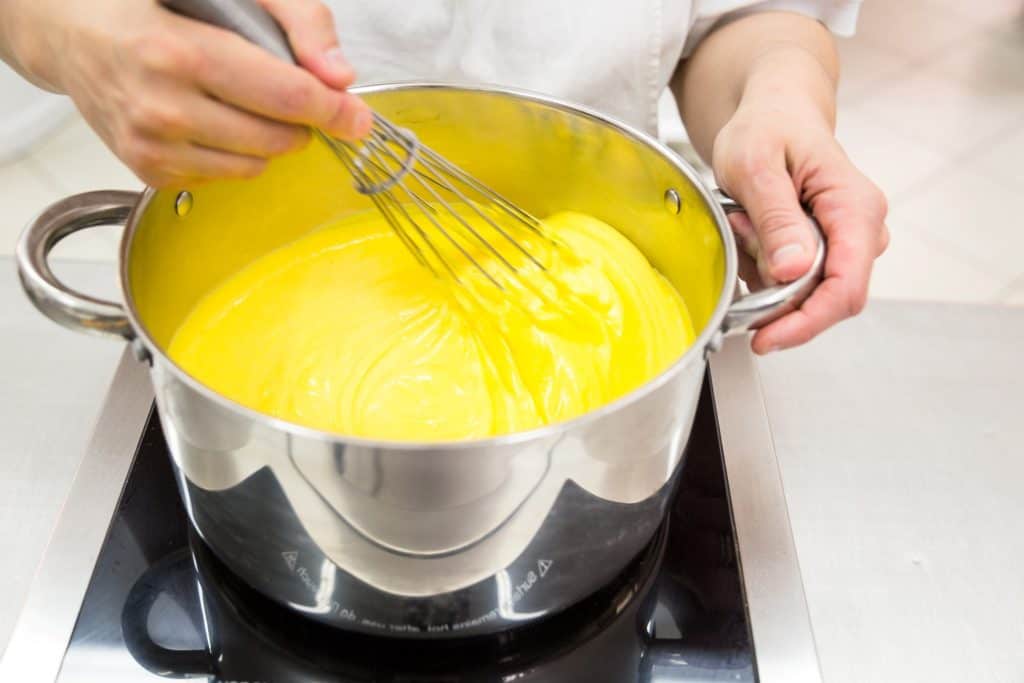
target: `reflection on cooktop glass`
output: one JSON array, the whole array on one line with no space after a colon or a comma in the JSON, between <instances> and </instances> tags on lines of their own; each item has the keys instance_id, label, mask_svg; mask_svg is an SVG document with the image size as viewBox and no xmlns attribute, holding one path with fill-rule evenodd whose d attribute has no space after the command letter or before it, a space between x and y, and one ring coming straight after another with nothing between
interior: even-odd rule
<instances>
[{"instance_id":1,"label":"reflection on cooktop glass","mask_svg":"<svg viewBox=\"0 0 1024 683\"><path fill-rule=\"evenodd\" d=\"M653 541L617 578L581 603L538 623L493 635L438 640L409 640L349 633L312 621L262 596L230 573L191 530L176 486L157 418L152 414L86 594L58 682L147 681L170 678L271 683L301 681L358 683L374 681L460 682L539 681L602 683L757 680L739 574L710 389L707 384L667 518Z\"/></svg>"}]
</instances>

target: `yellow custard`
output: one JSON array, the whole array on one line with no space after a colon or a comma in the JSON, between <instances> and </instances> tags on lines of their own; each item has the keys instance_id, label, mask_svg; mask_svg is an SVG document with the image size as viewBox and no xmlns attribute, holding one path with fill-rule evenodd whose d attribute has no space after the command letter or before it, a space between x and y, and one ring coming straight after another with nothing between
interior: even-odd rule
<instances>
[{"instance_id":1,"label":"yellow custard","mask_svg":"<svg viewBox=\"0 0 1024 683\"><path fill-rule=\"evenodd\" d=\"M561 212L542 221L555 246L536 238L522 238L546 269L518 260L519 277L503 277L501 290L477 274L456 254L448 254L463 284L457 286L421 267L378 212L367 212L332 223L254 261L207 294L184 320L171 341L169 355L186 371L216 391L252 409L299 424L341 434L391 440L434 441L475 438L520 431L572 418L612 401L648 381L677 359L694 340L693 326L682 298L625 237L603 222L581 213ZM502 273L501 264L483 253L473 252L489 272Z\"/></svg>"}]
</instances>

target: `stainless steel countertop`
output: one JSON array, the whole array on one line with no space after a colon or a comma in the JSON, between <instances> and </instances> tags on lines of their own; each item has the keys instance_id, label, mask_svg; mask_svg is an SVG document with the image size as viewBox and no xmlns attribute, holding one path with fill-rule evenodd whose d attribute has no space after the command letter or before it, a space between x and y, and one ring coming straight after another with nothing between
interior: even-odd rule
<instances>
[{"instance_id":1,"label":"stainless steel countertop","mask_svg":"<svg viewBox=\"0 0 1024 683\"><path fill-rule=\"evenodd\" d=\"M823 675L829 683L937 682L1010 683L1024 680L1024 309L954 305L874 303L859 319L845 323L804 348L765 358L759 366Z\"/></svg>"},{"instance_id":2,"label":"stainless steel countertop","mask_svg":"<svg viewBox=\"0 0 1024 683\"><path fill-rule=\"evenodd\" d=\"M874 303L865 314L804 348L762 360L760 370L819 655L826 682L956 681L990 682L1024 681L1024 476L1024 421L1021 416L1024 369L1016 351L1024 347L1024 310L939 305ZM0 420L5 436L0 466L0 537L8 553L8 581L0 584L0 650L6 644L20 604L69 486L121 350L121 345L60 330L24 304L9 258L1 262L9 277L0 280L5 381L0 397ZM78 263L58 270L81 285L111 284L110 266Z\"/></svg>"},{"instance_id":3,"label":"stainless steel countertop","mask_svg":"<svg viewBox=\"0 0 1024 683\"><path fill-rule=\"evenodd\" d=\"M4 559L0 592L0 653L5 648L29 586L88 441L123 346L105 339L88 337L58 327L35 311L21 291L12 258L0 258L0 423L0 537ZM70 282L99 293L109 293L114 287L116 269L109 263L56 263L55 271Z\"/></svg>"}]
</instances>

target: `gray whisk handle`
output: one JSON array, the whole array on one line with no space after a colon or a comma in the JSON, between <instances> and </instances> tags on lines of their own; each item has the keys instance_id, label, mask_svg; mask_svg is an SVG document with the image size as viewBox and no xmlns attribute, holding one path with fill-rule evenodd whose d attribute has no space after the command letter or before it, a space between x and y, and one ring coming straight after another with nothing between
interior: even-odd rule
<instances>
[{"instance_id":1,"label":"gray whisk handle","mask_svg":"<svg viewBox=\"0 0 1024 683\"><path fill-rule=\"evenodd\" d=\"M163 6L181 15L237 33L251 42L267 50L276 56L289 62L295 63L296 59L290 48L285 32L273 17L254 0L159 0Z\"/></svg>"}]
</instances>

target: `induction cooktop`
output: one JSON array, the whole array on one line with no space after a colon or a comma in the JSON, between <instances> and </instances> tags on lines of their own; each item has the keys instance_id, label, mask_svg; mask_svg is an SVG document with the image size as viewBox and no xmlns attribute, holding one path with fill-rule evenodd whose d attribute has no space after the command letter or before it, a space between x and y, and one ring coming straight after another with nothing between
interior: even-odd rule
<instances>
[{"instance_id":1,"label":"induction cooktop","mask_svg":"<svg viewBox=\"0 0 1024 683\"><path fill-rule=\"evenodd\" d=\"M546 620L498 634L442 641L414 641L349 633L309 620L262 596L230 572L191 530L174 480L144 368L126 357L120 366L99 423L0 668L0 680L78 682L186 679L259 682L298 681L534 682L653 683L676 681L821 681L782 492L754 365L745 345L731 343L713 360L667 516L653 541L619 576L582 602Z\"/></svg>"}]
</instances>

